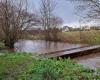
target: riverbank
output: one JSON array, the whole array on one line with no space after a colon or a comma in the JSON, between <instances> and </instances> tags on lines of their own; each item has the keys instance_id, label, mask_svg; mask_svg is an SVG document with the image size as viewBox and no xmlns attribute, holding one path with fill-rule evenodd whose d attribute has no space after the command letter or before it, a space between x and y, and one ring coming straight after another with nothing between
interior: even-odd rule
<instances>
[{"instance_id":1,"label":"riverbank","mask_svg":"<svg viewBox=\"0 0 100 80\"><path fill-rule=\"evenodd\" d=\"M100 44L100 30L92 30L88 31L73 31L69 32L71 31L67 32L64 32L60 33L62 32L58 33L58 42L64 42L68 43L81 44L79 43L84 44ZM34 35L30 35L30 34L26 36L26 34L24 38L24 39L37 40L45 40L45 39L44 35L40 33L41 34Z\"/></svg>"},{"instance_id":2,"label":"riverbank","mask_svg":"<svg viewBox=\"0 0 100 80\"><path fill-rule=\"evenodd\" d=\"M60 34L60 38L62 42L63 41L71 43L75 43L88 44L100 44L100 30L92 30L88 31L78 31L66 32L62 32L64 33Z\"/></svg>"},{"instance_id":3,"label":"riverbank","mask_svg":"<svg viewBox=\"0 0 100 80\"><path fill-rule=\"evenodd\" d=\"M92 80L97 79L95 80L99 79L98 80L100 79L99 73L98 75L97 72L94 71L86 68L81 65L78 64L69 59L60 59L59 61L55 59L43 59L41 60L37 58L38 59L33 58L31 54L27 54L23 53L25 54L15 53L11 53L1 56L0 57L0 79L3 80L7 79L12 80L20 80L18 79L23 80L72 80L70 79L77 80ZM95 73L97 74L94 74Z\"/></svg>"}]
</instances>

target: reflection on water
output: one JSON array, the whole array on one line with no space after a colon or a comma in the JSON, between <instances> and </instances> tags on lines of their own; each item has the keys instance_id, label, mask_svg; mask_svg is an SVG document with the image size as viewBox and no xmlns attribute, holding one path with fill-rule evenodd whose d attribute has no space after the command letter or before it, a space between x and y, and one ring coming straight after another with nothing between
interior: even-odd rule
<instances>
[{"instance_id":1,"label":"reflection on water","mask_svg":"<svg viewBox=\"0 0 100 80\"><path fill-rule=\"evenodd\" d=\"M53 42L41 40L33 40L35 41L29 40L20 40L16 43L15 44L15 51L20 52L29 52L34 53L35 52L39 53L43 53L55 51L60 50L69 49L81 47L83 45L77 44L71 44L60 42Z\"/></svg>"},{"instance_id":2,"label":"reflection on water","mask_svg":"<svg viewBox=\"0 0 100 80\"><path fill-rule=\"evenodd\" d=\"M100 53L96 53L92 54L80 57L74 59L76 62L83 65L91 68L94 69L100 68Z\"/></svg>"},{"instance_id":3,"label":"reflection on water","mask_svg":"<svg viewBox=\"0 0 100 80\"><path fill-rule=\"evenodd\" d=\"M84 46L85 45L75 44L70 44L66 43L58 42L57 43L48 41L47 42L43 40L34 40L36 41L28 40L20 40L16 43L15 44L15 51L18 52L27 52L36 53L34 52L39 53L45 53L49 52L58 51L66 49L70 49L77 48ZM94 69L99 68L100 68L100 53L95 53L97 54L86 55L88 56L79 57L74 59L77 63L87 66Z\"/></svg>"}]
</instances>

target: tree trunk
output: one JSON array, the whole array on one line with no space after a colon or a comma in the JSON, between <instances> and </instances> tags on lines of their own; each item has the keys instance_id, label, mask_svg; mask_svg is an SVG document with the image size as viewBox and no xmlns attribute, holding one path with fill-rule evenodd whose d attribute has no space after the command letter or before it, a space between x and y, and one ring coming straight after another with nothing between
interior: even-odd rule
<instances>
[{"instance_id":1,"label":"tree trunk","mask_svg":"<svg viewBox=\"0 0 100 80\"><path fill-rule=\"evenodd\" d=\"M14 47L15 40L14 42L14 40L10 40L9 42L9 40L5 40L4 42L5 46L11 49L15 48Z\"/></svg>"}]
</instances>

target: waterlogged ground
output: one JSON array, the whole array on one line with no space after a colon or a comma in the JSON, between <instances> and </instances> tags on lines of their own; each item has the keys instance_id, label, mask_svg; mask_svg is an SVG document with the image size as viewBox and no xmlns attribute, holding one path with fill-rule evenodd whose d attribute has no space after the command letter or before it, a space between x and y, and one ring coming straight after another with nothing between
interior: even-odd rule
<instances>
[{"instance_id":1,"label":"waterlogged ground","mask_svg":"<svg viewBox=\"0 0 100 80\"><path fill-rule=\"evenodd\" d=\"M78 63L91 68L94 69L100 68L100 53L96 53L92 54L80 57L75 58L74 60Z\"/></svg>"},{"instance_id":2,"label":"waterlogged ground","mask_svg":"<svg viewBox=\"0 0 100 80\"><path fill-rule=\"evenodd\" d=\"M70 49L82 47L87 45L75 44L71 44L60 42L54 43L56 42L47 42L43 40L38 40L34 41L30 40L21 40L16 43L15 44L15 51L18 52L26 52L30 53L28 52L32 53L36 53L34 52L39 53L45 53L50 52L63 50L68 49ZM100 53L96 53L92 54L76 58L73 59L78 63L91 68L94 69L100 68Z\"/></svg>"},{"instance_id":3,"label":"waterlogged ground","mask_svg":"<svg viewBox=\"0 0 100 80\"><path fill-rule=\"evenodd\" d=\"M66 49L70 49L77 48L84 46L85 45L76 44L72 44L60 42L53 42L41 40L33 40L35 41L31 40L21 40L16 43L15 44L15 51L20 52L27 52L36 53L34 52L39 53L45 53L54 51L58 51Z\"/></svg>"}]
</instances>

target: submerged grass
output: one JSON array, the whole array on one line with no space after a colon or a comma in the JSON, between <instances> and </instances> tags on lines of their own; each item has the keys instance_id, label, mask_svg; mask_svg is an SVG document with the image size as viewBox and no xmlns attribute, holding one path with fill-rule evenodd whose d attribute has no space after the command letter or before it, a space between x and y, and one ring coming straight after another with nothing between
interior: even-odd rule
<instances>
[{"instance_id":1,"label":"submerged grass","mask_svg":"<svg viewBox=\"0 0 100 80\"><path fill-rule=\"evenodd\" d=\"M33 59L32 55L28 54L12 53L13 54L8 54L1 56L0 57L0 80L100 80L100 76L96 74L94 76L94 71L89 69L87 69L82 66L77 64L69 59L59 59L61 60L53 59L41 59L43 60L37 59ZM98 72L96 73L99 73L99 69Z\"/></svg>"}]
</instances>

